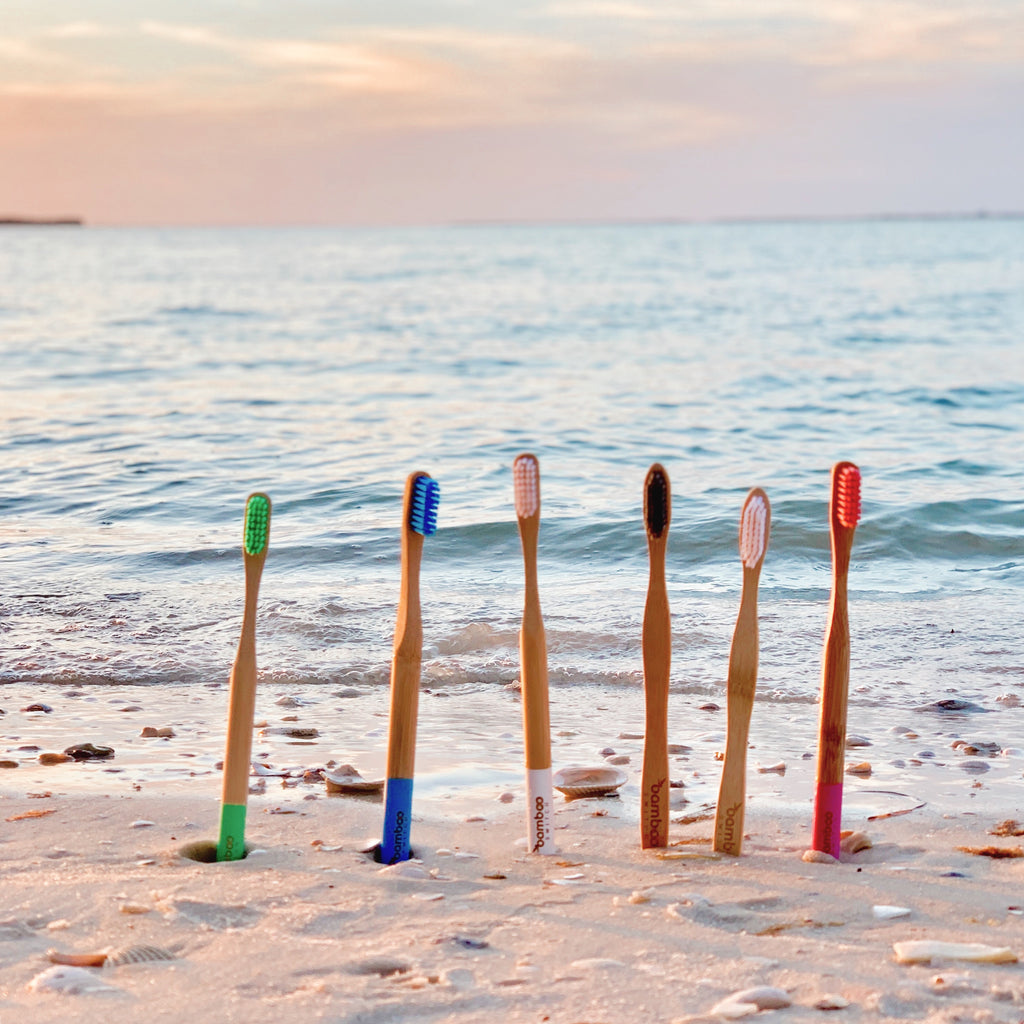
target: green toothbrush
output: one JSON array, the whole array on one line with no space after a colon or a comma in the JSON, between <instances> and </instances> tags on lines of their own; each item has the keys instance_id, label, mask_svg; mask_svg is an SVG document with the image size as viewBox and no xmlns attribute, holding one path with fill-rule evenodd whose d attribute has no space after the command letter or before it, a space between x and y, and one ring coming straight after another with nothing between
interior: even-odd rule
<instances>
[{"instance_id":1,"label":"green toothbrush","mask_svg":"<svg viewBox=\"0 0 1024 1024\"><path fill-rule=\"evenodd\" d=\"M256 690L255 622L259 585L268 548L271 511L271 501L265 493L253 493L246 501L243 541L243 556L245 568L245 602L242 630L231 676L226 748L223 776L221 827L217 851L217 861L242 859L245 855L244 839Z\"/></svg>"}]
</instances>

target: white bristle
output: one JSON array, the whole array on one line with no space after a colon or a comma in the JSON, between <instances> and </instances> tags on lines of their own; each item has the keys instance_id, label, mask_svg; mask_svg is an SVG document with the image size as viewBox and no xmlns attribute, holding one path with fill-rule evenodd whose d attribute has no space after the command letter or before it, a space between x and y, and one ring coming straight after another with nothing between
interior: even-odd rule
<instances>
[{"instance_id":1,"label":"white bristle","mask_svg":"<svg viewBox=\"0 0 1024 1024\"><path fill-rule=\"evenodd\" d=\"M742 562L746 568L753 568L764 555L766 540L765 530L767 515L766 501L757 494L746 505L743 512L740 527L739 549Z\"/></svg>"},{"instance_id":2,"label":"white bristle","mask_svg":"<svg viewBox=\"0 0 1024 1024\"><path fill-rule=\"evenodd\" d=\"M531 455L520 455L515 460L513 466L514 498L517 517L523 518L535 515L539 508L539 467L537 459Z\"/></svg>"}]
</instances>

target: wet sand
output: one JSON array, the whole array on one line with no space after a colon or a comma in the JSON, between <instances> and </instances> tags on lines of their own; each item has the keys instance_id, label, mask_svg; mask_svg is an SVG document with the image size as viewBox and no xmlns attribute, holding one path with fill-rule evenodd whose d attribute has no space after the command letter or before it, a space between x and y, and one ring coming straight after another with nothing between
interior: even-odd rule
<instances>
[{"instance_id":1,"label":"wet sand","mask_svg":"<svg viewBox=\"0 0 1024 1024\"><path fill-rule=\"evenodd\" d=\"M708 1015L728 994L758 985L780 990L788 1006L760 1011L778 1020L819 1020L830 1000L839 1020L1020 1021L1024 1016L1024 972L1018 963L897 963L893 944L911 940L980 943L1024 956L1024 859L977 856L958 847L1019 848L1024 838L989 834L1004 819L1021 818L1022 758L1010 741L1022 735L1021 710L1012 700L994 701L987 712L866 712L851 705L848 762L870 762L870 776L846 776L844 826L865 832L872 845L836 864L807 863L817 721L814 704L758 703L752 725L744 854L739 859L714 857L710 842L726 713L693 696L674 696L670 726L675 802L669 850L640 851L637 815L643 703L636 691L557 687L551 692L555 767L620 759L629 779L615 798L556 801L557 857L530 857L524 852L519 696L492 686L427 693L422 700L412 842L420 862L384 869L363 852L381 829L380 800L329 795L311 770L333 762L354 764L367 778L383 775L387 693L373 687L311 692L261 686L254 758L290 776L253 776L247 837L253 849L246 861L205 865L179 855L185 845L217 836L226 688L146 687L77 691L9 686L0 695L0 756L18 766L0 770L0 892L0 1016L43 1022L105 1014L113 1020L185 1021L199 1014L229 1020L444 1021L669 1022ZM141 945L168 950L176 960L83 970L85 992L54 991L68 970L54 978L45 952L86 953ZM38 757L80 741L115 748L108 761L41 765ZM743 1016L753 1004L727 1003L713 1017ZM173 736L141 737L146 727L172 729ZM316 737L291 738L288 729L317 729ZM896 906L901 916L879 917L873 908Z\"/></svg>"}]
</instances>

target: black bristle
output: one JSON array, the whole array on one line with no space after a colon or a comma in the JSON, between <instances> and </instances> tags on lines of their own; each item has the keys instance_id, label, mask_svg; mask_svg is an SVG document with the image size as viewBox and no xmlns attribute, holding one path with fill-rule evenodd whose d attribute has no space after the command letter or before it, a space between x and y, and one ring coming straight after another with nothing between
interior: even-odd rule
<instances>
[{"instance_id":1,"label":"black bristle","mask_svg":"<svg viewBox=\"0 0 1024 1024\"><path fill-rule=\"evenodd\" d=\"M645 487L644 508L645 523L648 531L654 538L660 538L668 526L670 515L669 483L667 475L660 466L655 466L649 471Z\"/></svg>"}]
</instances>

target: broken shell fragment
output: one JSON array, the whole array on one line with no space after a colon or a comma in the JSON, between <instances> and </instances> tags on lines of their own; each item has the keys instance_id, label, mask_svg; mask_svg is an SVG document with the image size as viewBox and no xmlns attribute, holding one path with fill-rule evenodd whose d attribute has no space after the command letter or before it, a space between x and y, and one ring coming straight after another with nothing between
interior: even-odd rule
<instances>
[{"instance_id":1,"label":"broken shell fragment","mask_svg":"<svg viewBox=\"0 0 1024 1024\"><path fill-rule=\"evenodd\" d=\"M893 948L897 962L902 964L925 963L935 960L960 960L972 962L1005 963L1017 962L1018 958L1008 947L996 947L978 943L956 943L928 940L910 940L893 944Z\"/></svg>"},{"instance_id":2,"label":"broken shell fragment","mask_svg":"<svg viewBox=\"0 0 1024 1024\"><path fill-rule=\"evenodd\" d=\"M874 905L872 911L875 918L879 920L888 920L909 917L913 911L909 908L892 905Z\"/></svg>"},{"instance_id":3,"label":"broken shell fragment","mask_svg":"<svg viewBox=\"0 0 1024 1024\"><path fill-rule=\"evenodd\" d=\"M627 774L620 769L609 766L596 766L594 767L570 767L559 770L553 775L553 786L571 800L584 797L595 797L611 795L626 782Z\"/></svg>"},{"instance_id":4,"label":"broken shell fragment","mask_svg":"<svg viewBox=\"0 0 1024 1024\"><path fill-rule=\"evenodd\" d=\"M331 770L324 770L323 775L327 793L372 793L381 792L384 787L384 780L365 780L352 765L343 765Z\"/></svg>"},{"instance_id":5,"label":"broken shell fragment","mask_svg":"<svg viewBox=\"0 0 1024 1024\"><path fill-rule=\"evenodd\" d=\"M711 1008L711 1014L731 1019L737 1019L754 1014L762 1010L783 1008L790 1006L792 1002L788 994L782 989L766 986L759 986L734 993Z\"/></svg>"}]
</instances>

